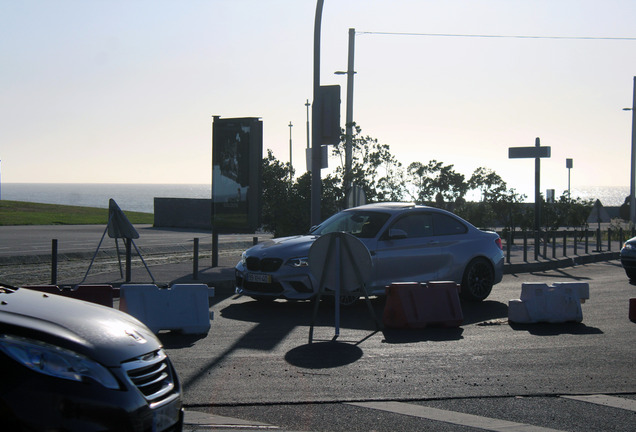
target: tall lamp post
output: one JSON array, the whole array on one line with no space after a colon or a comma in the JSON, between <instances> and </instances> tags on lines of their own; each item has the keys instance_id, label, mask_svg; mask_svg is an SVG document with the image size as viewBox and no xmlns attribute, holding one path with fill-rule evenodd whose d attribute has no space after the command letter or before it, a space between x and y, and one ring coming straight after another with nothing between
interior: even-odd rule
<instances>
[{"instance_id":1,"label":"tall lamp post","mask_svg":"<svg viewBox=\"0 0 636 432\"><path fill-rule=\"evenodd\" d=\"M289 126L289 144L290 164L289 168L290 170L290 187L293 183L293 178L292 180L293 173L292 152L292 129L293 125L291 121L290 122L288 126Z\"/></svg>"},{"instance_id":2,"label":"tall lamp post","mask_svg":"<svg viewBox=\"0 0 636 432\"><path fill-rule=\"evenodd\" d=\"M636 175L636 76L634 77L633 94L633 102L631 108L623 108L627 111L632 110L632 129L630 169L630 220L632 224L636 224L636 197L635 193Z\"/></svg>"},{"instance_id":3,"label":"tall lamp post","mask_svg":"<svg viewBox=\"0 0 636 432\"><path fill-rule=\"evenodd\" d=\"M319 224L321 219L321 174L320 172L322 163L321 158L322 154L321 150L322 140L321 134L322 124L322 119L320 113L322 104L320 98L320 50L321 22L324 0L317 0L314 26L313 79L312 129L312 141L311 164L312 168L311 179L311 195L310 218L312 226Z\"/></svg>"},{"instance_id":4,"label":"tall lamp post","mask_svg":"<svg viewBox=\"0 0 636 432\"><path fill-rule=\"evenodd\" d=\"M351 172L352 168L352 152L353 120L353 97L354 75L356 73L354 70L355 28L350 28L348 32L348 62L347 71L336 71L335 74L340 75L347 75L347 89L346 122L345 129L346 133L345 152L345 173L344 177L345 183L345 198L348 206L348 199L351 192L352 184Z\"/></svg>"}]
</instances>

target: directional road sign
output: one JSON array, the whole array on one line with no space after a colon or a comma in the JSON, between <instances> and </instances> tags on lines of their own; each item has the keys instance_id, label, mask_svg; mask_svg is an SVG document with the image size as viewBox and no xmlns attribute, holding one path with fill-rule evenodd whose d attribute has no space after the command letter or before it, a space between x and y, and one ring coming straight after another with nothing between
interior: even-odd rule
<instances>
[{"instance_id":1,"label":"directional road sign","mask_svg":"<svg viewBox=\"0 0 636 432\"><path fill-rule=\"evenodd\" d=\"M551 158L551 146L532 146L530 147L509 147L509 158Z\"/></svg>"}]
</instances>

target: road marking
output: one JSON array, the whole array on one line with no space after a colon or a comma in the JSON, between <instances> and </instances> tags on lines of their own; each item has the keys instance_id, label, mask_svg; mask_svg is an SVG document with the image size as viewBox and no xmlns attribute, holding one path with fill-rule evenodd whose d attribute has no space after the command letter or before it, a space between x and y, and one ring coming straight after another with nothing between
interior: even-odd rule
<instances>
[{"instance_id":1,"label":"road marking","mask_svg":"<svg viewBox=\"0 0 636 432\"><path fill-rule=\"evenodd\" d=\"M636 412L636 400L628 399L601 394L596 395L592 395L570 396L560 396L563 398L576 400L610 407L626 410L632 411Z\"/></svg>"},{"instance_id":2,"label":"road marking","mask_svg":"<svg viewBox=\"0 0 636 432\"><path fill-rule=\"evenodd\" d=\"M269 430L276 429L280 427L260 422L256 422L234 418L209 414L196 411L184 410L184 425L215 428L240 429L265 429Z\"/></svg>"},{"instance_id":3,"label":"road marking","mask_svg":"<svg viewBox=\"0 0 636 432\"><path fill-rule=\"evenodd\" d=\"M558 430L508 421L445 410L438 409L424 406L398 402L361 402L359 403L348 403L352 405L395 413L453 424L478 428L491 431L506 432L558 432Z\"/></svg>"}]
</instances>

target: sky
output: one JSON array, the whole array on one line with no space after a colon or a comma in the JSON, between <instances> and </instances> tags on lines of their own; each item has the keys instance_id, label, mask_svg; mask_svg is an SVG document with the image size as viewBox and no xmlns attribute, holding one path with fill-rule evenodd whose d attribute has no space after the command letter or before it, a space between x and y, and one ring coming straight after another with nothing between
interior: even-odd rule
<instances>
[{"instance_id":1,"label":"sky","mask_svg":"<svg viewBox=\"0 0 636 432\"><path fill-rule=\"evenodd\" d=\"M211 117L260 117L263 122L263 154L270 148L278 159L288 163L291 121L293 165L298 176L305 172L307 100L312 101L315 0L54 0L0 0L0 166L2 183L209 183L211 179ZM390 146L391 153L402 163L440 161L468 177L480 166L494 171L518 192L534 198L534 160L508 158L508 147L533 146L537 137L552 150L550 159L541 159L541 190L555 189L558 196L568 188L567 158L573 158L570 187L629 186L632 114L621 109L632 106L636 68L636 2L630 0L325 0L322 16L320 85L342 85L341 125L345 123L346 77L333 72L347 69L348 28L356 29L353 117L364 133ZM339 162L333 159L323 176Z\"/></svg>"}]
</instances>

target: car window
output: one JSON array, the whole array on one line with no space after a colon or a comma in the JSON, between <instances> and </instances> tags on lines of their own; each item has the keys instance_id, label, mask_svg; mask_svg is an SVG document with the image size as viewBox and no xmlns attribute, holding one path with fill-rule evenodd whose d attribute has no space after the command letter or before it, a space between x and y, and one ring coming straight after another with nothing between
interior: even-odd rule
<instances>
[{"instance_id":1,"label":"car window","mask_svg":"<svg viewBox=\"0 0 636 432\"><path fill-rule=\"evenodd\" d=\"M391 215L387 213L367 211L348 211L338 213L325 221L311 233L321 235L333 232L346 232L361 238L374 238L386 222Z\"/></svg>"},{"instance_id":2,"label":"car window","mask_svg":"<svg viewBox=\"0 0 636 432\"><path fill-rule=\"evenodd\" d=\"M418 238L432 236L434 232L433 229L433 219L431 213L413 213L405 216L396 221L391 228L401 230L405 232L408 238Z\"/></svg>"},{"instance_id":3,"label":"car window","mask_svg":"<svg viewBox=\"0 0 636 432\"><path fill-rule=\"evenodd\" d=\"M447 215L443 214L435 214L433 218L434 225L435 229L435 235L448 235L461 234L467 232L467 228L462 222L457 219Z\"/></svg>"}]
</instances>

